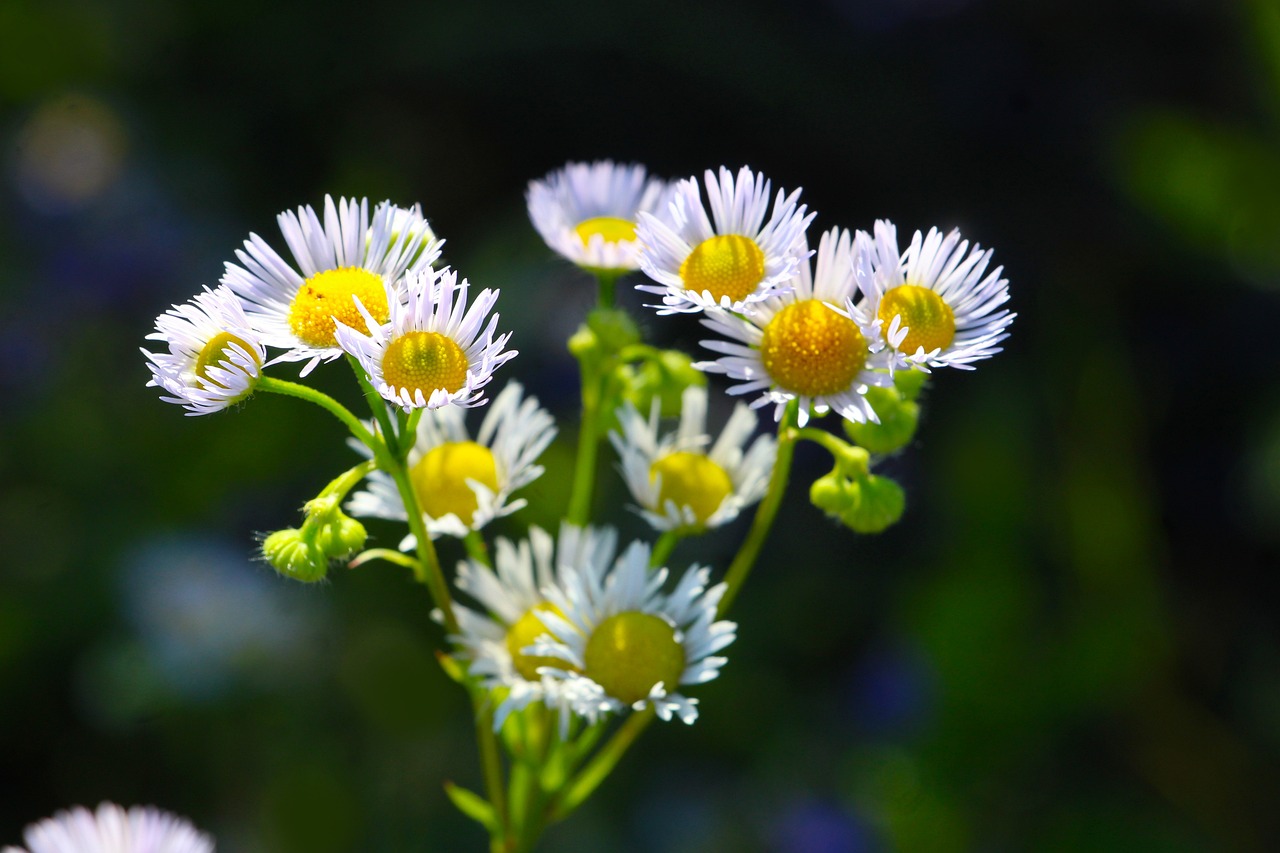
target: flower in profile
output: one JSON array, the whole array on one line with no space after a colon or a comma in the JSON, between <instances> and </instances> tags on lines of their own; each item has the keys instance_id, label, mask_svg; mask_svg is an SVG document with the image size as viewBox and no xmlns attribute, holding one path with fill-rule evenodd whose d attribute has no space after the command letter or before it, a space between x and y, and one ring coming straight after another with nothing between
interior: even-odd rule
<instances>
[{"instance_id":1,"label":"flower in profile","mask_svg":"<svg viewBox=\"0 0 1280 853\"><path fill-rule=\"evenodd\" d=\"M551 639L543 619L547 614L564 615L547 597L546 591L560 586L561 566L577 567L575 571L604 571L616 554L616 532L611 528L581 528L565 523L556 542L541 528L530 527L528 539L515 543L503 538L497 538L493 569L471 559L458 565L457 586L485 608L483 612L455 603L460 634L452 639L460 648L460 656L470 662L469 670L488 689L501 692L494 718L495 730L500 729L509 714L537 701L560 712L562 726L567 726L572 704L563 688L563 681L542 671L544 667L564 668L565 662L532 654L532 646L542 638Z\"/></svg>"},{"instance_id":2,"label":"flower in profile","mask_svg":"<svg viewBox=\"0 0 1280 853\"><path fill-rule=\"evenodd\" d=\"M619 455L624 478L645 519L658 530L697 531L722 525L736 518L742 509L763 498L776 455L776 443L771 436L762 435L744 452L745 444L757 427L757 419L746 405L737 404L721 435L707 451L710 438L706 433L707 393L704 387L690 386L682 393L680 422L677 431L663 436L659 433L660 400L654 400L648 420L629 403L618 413L623 433L610 433L610 439Z\"/></svg>"},{"instance_id":3,"label":"flower in profile","mask_svg":"<svg viewBox=\"0 0 1280 853\"><path fill-rule=\"evenodd\" d=\"M533 225L550 248L573 263L588 270L615 273L637 269L639 244L635 233L639 214L664 212L671 191L663 181L647 176L644 166L616 164L608 160L591 163L572 163L540 180L530 181L527 193L528 212Z\"/></svg>"},{"instance_id":4,"label":"flower in profile","mask_svg":"<svg viewBox=\"0 0 1280 853\"><path fill-rule=\"evenodd\" d=\"M483 289L467 308L469 285L465 278L459 283L455 271L427 268L406 278L401 284L403 302L389 282L384 296L390 307L388 320L381 324L359 296L355 305L363 321L354 326L339 322L335 334L341 348L356 358L381 396L402 409L474 406L484 402L482 389L489 383L496 368L517 354L514 350L502 351L511 333L495 336L499 316L491 313L498 296L497 290Z\"/></svg>"},{"instance_id":5,"label":"flower in profile","mask_svg":"<svg viewBox=\"0 0 1280 853\"><path fill-rule=\"evenodd\" d=\"M184 406L190 415L208 414L227 408L251 395L267 356L258 335L251 327L241 303L229 289L222 287L212 290L206 287L189 302L174 306L156 319L156 331L146 339L167 342L169 352L154 353L142 349L153 377L146 385L163 388L169 395L162 400Z\"/></svg>"},{"instance_id":6,"label":"flower in profile","mask_svg":"<svg viewBox=\"0 0 1280 853\"><path fill-rule=\"evenodd\" d=\"M807 214L805 205L797 205L800 189L788 196L780 189L767 222L770 182L744 166L735 178L722 166L718 177L708 169L703 177L712 217L708 218L695 177L678 182L666 218L641 213L636 237L643 246L638 260L642 269L658 285L638 285L639 289L663 295L661 313L694 312L716 306L736 311L771 294L772 289L788 281L807 254L805 230L815 214Z\"/></svg>"},{"instance_id":7,"label":"flower in profile","mask_svg":"<svg viewBox=\"0 0 1280 853\"><path fill-rule=\"evenodd\" d=\"M709 349L722 355L719 359L694 365L708 372L721 373L740 382L729 389L730 394L760 393L752 407L774 402L776 419L790 400L799 399L799 424L806 424L811 406L818 415L833 410L855 423L878 420L864 393L871 386L891 386L892 355L885 345L880 322L850 304L856 292L853 239L847 230L834 229L822 235L812 276L806 261L788 289L750 306L744 316L709 311L702 324L733 339L701 341Z\"/></svg>"},{"instance_id":8,"label":"flower in profile","mask_svg":"<svg viewBox=\"0 0 1280 853\"><path fill-rule=\"evenodd\" d=\"M866 297L862 305L867 314L879 320L892 339L902 330L902 340L893 345L902 363L926 370L930 367L954 367L973 370L971 363L990 357L1002 349L996 345L1009 336L1006 330L1016 316L1007 310L997 310L1009 299L1007 279L1002 278L1002 266L986 274L993 252L962 241L958 229L945 234L932 227L926 237L917 230L908 249L899 256L896 227L889 221L877 220L873 236L858 232L859 284Z\"/></svg>"},{"instance_id":9,"label":"flower in profile","mask_svg":"<svg viewBox=\"0 0 1280 853\"><path fill-rule=\"evenodd\" d=\"M183 818L151 807L132 807L127 810L115 804L103 802L94 813L78 806L28 826L23 834L27 848L5 847L2 853L212 853L214 845L210 838L197 830Z\"/></svg>"},{"instance_id":10,"label":"flower in profile","mask_svg":"<svg viewBox=\"0 0 1280 853\"><path fill-rule=\"evenodd\" d=\"M409 456L409 477L428 532L434 538L441 535L463 537L493 520L521 509L527 502L522 499L511 500L511 494L538 478L545 470L535 462L557 433L552 416L531 396L525 398L521 384L512 381L494 398L473 440L465 425L465 409L451 407L424 411L417 429L415 445ZM406 521L406 509L392 478L384 471L373 471L367 481L369 489L353 494L346 508L354 515ZM412 533L400 543L405 551L417 546ZM358 442L356 448L368 453Z\"/></svg>"},{"instance_id":11,"label":"flower in profile","mask_svg":"<svg viewBox=\"0 0 1280 853\"><path fill-rule=\"evenodd\" d=\"M306 375L321 361L330 361L344 354L334 334L337 322L361 328L367 322L354 303L358 299L378 324L386 323L395 299L387 297L404 274L429 268L439 256L443 241L436 239L417 206L402 210L385 201L375 208L371 224L366 200L342 199L336 204L326 195L323 224L310 205L279 214L277 220L298 269L293 267L255 233L235 253L241 265L228 262L222 282L246 302L247 314L266 345L286 350L275 361L306 361L301 374Z\"/></svg>"},{"instance_id":12,"label":"flower in profile","mask_svg":"<svg viewBox=\"0 0 1280 853\"><path fill-rule=\"evenodd\" d=\"M678 687L703 683L715 679L727 658L714 655L736 639L736 623L716 619L716 608L727 587L722 583L708 589L709 569L695 566L688 569L671 592L663 591L669 570L650 568L650 547L634 541L605 574L598 565L562 561L560 584L545 591L555 608L540 618L554 639L535 642L530 652L540 657L559 659L559 667L546 666L541 672L564 680L563 695L575 712L593 722L603 715L652 706L663 721L677 716L687 724L697 719L697 700L677 692Z\"/></svg>"}]
</instances>

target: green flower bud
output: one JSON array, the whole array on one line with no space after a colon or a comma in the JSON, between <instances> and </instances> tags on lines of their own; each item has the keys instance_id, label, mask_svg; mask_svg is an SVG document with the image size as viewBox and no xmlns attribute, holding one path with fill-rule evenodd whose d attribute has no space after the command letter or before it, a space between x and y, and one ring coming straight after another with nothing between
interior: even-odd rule
<instances>
[{"instance_id":1,"label":"green flower bud","mask_svg":"<svg viewBox=\"0 0 1280 853\"><path fill-rule=\"evenodd\" d=\"M624 397L634 405L638 411L648 412L654 398L660 399L660 412L662 417L677 417L681 410L681 396L687 387L705 387L706 379L704 374L692 367L692 359L680 350L662 350L658 357L646 359L636 367L624 366L619 369L619 375L624 378Z\"/></svg>"},{"instance_id":2,"label":"green flower bud","mask_svg":"<svg viewBox=\"0 0 1280 853\"><path fill-rule=\"evenodd\" d=\"M919 413L919 405L904 396L894 388L871 387L867 390L866 398L880 419L879 423L856 423L844 420L845 433L855 442L872 453L889 453L902 448L909 444L917 428Z\"/></svg>"},{"instance_id":3,"label":"green flower bud","mask_svg":"<svg viewBox=\"0 0 1280 853\"><path fill-rule=\"evenodd\" d=\"M848 493L848 481L833 471L814 481L810 489L810 499L812 504L819 509L832 516L838 516L851 506L851 499Z\"/></svg>"},{"instance_id":4,"label":"green flower bud","mask_svg":"<svg viewBox=\"0 0 1280 853\"><path fill-rule=\"evenodd\" d=\"M848 483L848 493L851 499L850 506L840 513L841 522L857 533L879 533L898 521L901 517L905 508L905 495L903 489L893 480L883 476L870 475Z\"/></svg>"},{"instance_id":5,"label":"green flower bud","mask_svg":"<svg viewBox=\"0 0 1280 853\"><path fill-rule=\"evenodd\" d=\"M293 528L288 528L271 533L262 543L263 556L281 574L303 582L315 582L325 577L328 569L328 560L324 553L306 538L300 530Z\"/></svg>"},{"instance_id":6,"label":"green flower bud","mask_svg":"<svg viewBox=\"0 0 1280 853\"><path fill-rule=\"evenodd\" d=\"M319 528L315 536L315 545L329 558L340 559L358 552L364 548L367 538L367 533L363 524L339 511L325 524Z\"/></svg>"},{"instance_id":7,"label":"green flower bud","mask_svg":"<svg viewBox=\"0 0 1280 853\"><path fill-rule=\"evenodd\" d=\"M915 402L928 382L929 374L917 369L895 371L894 383L902 399L911 402Z\"/></svg>"},{"instance_id":8,"label":"green flower bud","mask_svg":"<svg viewBox=\"0 0 1280 853\"><path fill-rule=\"evenodd\" d=\"M595 308L587 316L587 326L597 337L601 345L611 352L617 352L623 348L640 341L641 336L638 328L627 312L619 309Z\"/></svg>"}]
</instances>

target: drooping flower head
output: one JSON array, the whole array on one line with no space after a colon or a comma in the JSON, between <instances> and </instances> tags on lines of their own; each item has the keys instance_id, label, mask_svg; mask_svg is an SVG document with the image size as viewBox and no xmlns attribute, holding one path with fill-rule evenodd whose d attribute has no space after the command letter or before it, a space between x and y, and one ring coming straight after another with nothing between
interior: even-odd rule
<instances>
[{"instance_id":1,"label":"drooping flower head","mask_svg":"<svg viewBox=\"0 0 1280 853\"><path fill-rule=\"evenodd\" d=\"M661 313L694 312L716 306L736 311L769 295L770 291L791 278L807 253L804 233L814 214L806 214L806 206L797 204L800 189L788 195L780 189L767 222L771 182L743 166L736 178L723 166L718 177L708 169L704 177L711 217L707 215L696 178L690 178L677 183L668 218L641 213L637 235L642 247L639 259L641 268L658 285L638 285L639 289L663 295Z\"/></svg>"},{"instance_id":2,"label":"drooping flower head","mask_svg":"<svg viewBox=\"0 0 1280 853\"><path fill-rule=\"evenodd\" d=\"M899 256L895 225L885 220L876 221L873 236L858 232L858 282L865 296L862 310L882 323L888 337L896 337L901 328L904 337L894 347L902 363L926 370L930 367L954 367L972 370L972 363L989 357L1002 349L996 345L1009 336L1006 330L1016 315L1000 308L1009 298L1007 280L1001 277L1002 266L986 273L993 252L962 241L958 229L945 234L932 227L926 237L917 230L908 249Z\"/></svg>"},{"instance_id":3,"label":"drooping flower head","mask_svg":"<svg viewBox=\"0 0 1280 853\"><path fill-rule=\"evenodd\" d=\"M132 807L127 810L115 804L103 802L94 813L78 806L28 826L24 833L25 848L5 847L2 853L213 853L214 842L181 817L150 807Z\"/></svg>"},{"instance_id":4,"label":"drooping flower head","mask_svg":"<svg viewBox=\"0 0 1280 853\"><path fill-rule=\"evenodd\" d=\"M710 439L706 432L707 393L704 387L691 386L682 393L680 427L673 433L659 435L660 401L655 400L647 420L628 402L619 415L622 433L610 433L610 439L619 455L624 478L645 519L658 530L700 530L717 527L733 520L742 509L763 498L776 455L776 443L771 436L761 435L744 453L745 445L757 426L757 418L746 405L737 405L720 436L708 450Z\"/></svg>"},{"instance_id":5,"label":"drooping flower head","mask_svg":"<svg viewBox=\"0 0 1280 853\"><path fill-rule=\"evenodd\" d=\"M666 182L647 176L644 166L615 164L611 160L592 163L572 163L540 180L531 181L527 193L527 206L532 223L549 247L578 266L594 271L617 272L637 269L639 245L636 235L637 218L642 212L663 215L671 192Z\"/></svg>"},{"instance_id":6,"label":"drooping flower head","mask_svg":"<svg viewBox=\"0 0 1280 853\"><path fill-rule=\"evenodd\" d=\"M774 402L776 418L791 399L799 399L799 424L805 425L811 408L820 415L831 409L855 423L878 420L865 395L867 387L891 385L889 370L893 363L879 321L848 305L856 293L852 236L845 230L834 229L822 235L812 275L807 260L785 291L750 306L743 316L722 312L709 312L702 322L707 327L730 338L705 340L701 344L722 355L717 360L694 365L709 372L722 373L739 382L728 390L730 394L761 393L752 404L753 408Z\"/></svg>"},{"instance_id":7,"label":"drooping flower head","mask_svg":"<svg viewBox=\"0 0 1280 853\"><path fill-rule=\"evenodd\" d=\"M616 532L611 528L582 528L564 524L555 543L549 533L531 526L528 539L514 543L502 537L496 540L493 569L473 560L459 563L456 586L484 607L484 613L455 603L460 634L453 638L461 650L460 655L470 663L470 672L489 690L500 691L494 718L495 729L500 729L509 714L538 701L561 712L561 726L567 725L569 712L573 710L561 679L540 672L544 667L563 668L565 662L532 654L531 648L539 639L551 639L543 618L548 614L563 615L563 611L546 597L549 590L561 588L562 565L577 571L604 571L616 554Z\"/></svg>"},{"instance_id":8,"label":"drooping flower head","mask_svg":"<svg viewBox=\"0 0 1280 853\"><path fill-rule=\"evenodd\" d=\"M338 323L334 336L342 349L355 356L382 397L407 411L417 408L437 408L448 405L473 406L483 403L483 387L489 383L495 369L518 353L503 349L511 333L495 336L499 315L491 313L498 296L497 290L483 289L467 307L468 280L459 282L455 270L428 268L408 276L397 286L387 283L384 296L390 307L388 320L381 325L362 298L356 297L356 307L361 320L357 325Z\"/></svg>"},{"instance_id":9,"label":"drooping flower head","mask_svg":"<svg viewBox=\"0 0 1280 853\"><path fill-rule=\"evenodd\" d=\"M375 208L371 224L367 200L341 199L337 204L326 195L323 224L310 205L279 214L277 221L297 267L291 265L255 233L235 252L240 265L228 261L222 281L246 302L248 316L266 345L286 350L276 361L307 361L301 373L307 375L319 362L338 358L344 353L334 334L337 322L359 327L367 323L354 304L359 299L378 324L387 322L394 299L387 295L404 274L429 268L439 256L443 241L436 239L417 206L404 210L384 201Z\"/></svg>"},{"instance_id":10,"label":"drooping flower head","mask_svg":"<svg viewBox=\"0 0 1280 853\"><path fill-rule=\"evenodd\" d=\"M494 399L473 439L464 424L466 410L452 406L425 411L419 421L415 444L409 455L409 477L428 532L433 538L442 535L464 537L470 530L479 530L494 519L515 512L527 504L524 499L511 499L512 494L538 478L545 470L535 462L557 433L552 416L532 396L526 397L519 383L510 382ZM357 516L407 520L404 504L391 476L377 470L369 475L367 490L355 493L347 504L348 511ZM417 542L411 534L400 543L403 550L415 548Z\"/></svg>"},{"instance_id":11,"label":"drooping flower head","mask_svg":"<svg viewBox=\"0 0 1280 853\"><path fill-rule=\"evenodd\" d=\"M242 304L226 286L211 290L207 288L188 302L174 306L156 319L156 331L146 338L168 343L169 352L152 353L143 348L153 378L146 385L160 387L170 395L161 399L186 407L189 415L202 415L222 410L246 398L252 393L266 358L266 353L257 333L251 328Z\"/></svg>"},{"instance_id":12,"label":"drooping flower head","mask_svg":"<svg viewBox=\"0 0 1280 853\"><path fill-rule=\"evenodd\" d=\"M650 547L643 542L633 542L605 574L597 565L561 565L560 586L546 589L549 601L558 609L540 617L554 639L535 642L531 650L536 656L561 660L559 667L546 666L541 672L564 680L563 694L575 712L593 722L605 714L652 706L664 721L676 716L688 724L697 718L697 700L677 692L680 686L700 684L715 679L727 658L715 655L735 640L736 623L716 619L716 608L727 587L722 583L708 589L709 569L695 566L685 572L673 590L666 592L667 568L650 568Z\"/></svg>"}]
</instances>

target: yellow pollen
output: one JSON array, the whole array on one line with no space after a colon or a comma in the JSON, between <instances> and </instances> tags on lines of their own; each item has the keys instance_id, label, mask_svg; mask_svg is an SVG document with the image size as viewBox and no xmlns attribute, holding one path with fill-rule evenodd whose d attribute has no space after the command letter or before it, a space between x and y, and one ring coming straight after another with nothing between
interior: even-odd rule
<instances>
[{"instance_id":1,"label":"yellow pollen","mask_svg":"<svg viewBox=\"0 0 1280 853\"><path fill-rule=\"evenodd\" d=\"M205 383L220 388L226 387L209 376L209 368L223 366L232 369L239 369L233 361L233 353L231 345L237 345L247 351L256 365L261 367L261 363L253 347L239 337L226 332L220 332L208 340L197 356L194 371L197 377L196 386L202 389L206 387Z\"/></svg>"},{"instance_id":2,"label":"yellow pollen","mask_svg":"<svg viewBox=\"0 0 1280 853\"><path fill-rule=\"evenodd\" d=\"M542 666L550 666L567 671L578 671L576 667L567 661L555 657L526 654L520 650L530 646L545 634L550 634L540 615L546 613L553 613L563 618L564 614L556 605L547 602L536 605L529 610L509 628L506 638L507 647L517 672L526 680L535 681L540 679L537 669Z\"/></svg>"},{"instance_id":3,"label":"yellow pollen","mask_svg":"<svg viewBox=\"0 0 1280 853\"><path fill-rule=\"evenodd\" d=\"M681 264L680 276L687 290L700 294L708 290L717 301L723 296L729 296L733 302L741 301L753 292L764 278L764 255L759 246L749 237L732 234L714 236L700 243Z\"/></svg>"},{"instance_id":4,"label":"yellow pollen","mask_svg":"<svg viewBox=\"0 0 1280 853\"><path fill-rule=\"evenodd\" d=\"M952 343L955 333L955 321L953 309L932 289L916 285L901 285L890 290L881 298L877 317L882 320L886 333L895 316L901 316L901 325L908 327L908 333L897 349L906 354L913 354L921 347L927 352L946 348Z\"/></svg>"},{"instance_id":5,"label":"yellow pollen","mask_svg":"<svg viewBox=\"0 0 1280 853\"><path fill-rule=\"evenodd\" d=\"M674 629L664 620L654 615L637 612L628 612L609 617L599 624L587 642L584 656L586 675L598 683L607 694L629 705L647 697L652 687L660 680L669 693L677 688L685 666L685 655L682 645L676 640Z\"/></svg>"},{"instance_id":6,"label":"yellow pollen","mask_svg":"<svg viewBox=\"0 0 1280 853\"><path fill-rule=\"evenodd\" d=\"M657 504L659 509L664 508L668 500L674 501L677 506L687 506L692 509L699 525L703 525L733 490L732 482L726 471L719 465L701 453L678 451L663 456L652 463L650 470L650 483L661 477Z\"/></svg>"},{"instance_id":7,"label":"yellow pollen","mask_svg":"<svg viewBox=\"0 0 1280 853\"><path fill-rule=\"evenodd\" d=\"M355 306L353 297L358 297L365 308L378 323L385 323L389 316L382 276L356 266L318 272L304 281L290 307L288 320L291 331L306 344L316 347L337 347L334 317L345 324L368 335L367 324Z\"/></svg>"},{"instance_id":8,"label":"yellow pollen","mask_svg":"<svg viewBox=\"0 0 1280 853\"><path fill-rule=\"evenodd\" d=\"M442 389L452 393L462 388L466 381L468 362L465 352L454 340L436 332L411 331L389 342L382 357L383 380L396 391L404 389L411 393L420 391L428 401L434 391Z\"/></svg>"},{"instance_id":9,"label":"yellow pollen","mask_svg":"<svg viewBox=\"0 0 1280 853\"><path fill-rule=\"evenodd\" d=\"M636 226L634 222L617 217L604 216L587 219L581 222L573 229L584 245L589 243L592 236L599 235L607 242L634 241L636 237Z\"/></svg>"},{"instance_id":10,"label":"yellow pollen","mask_svg":"<svg viewBox=\"0 0 1280 853\"><path fill-rule=\"evenodd\" d=\"M837 393L850 387L865 364L868 354L866 341L855 323L820 300L811 299L792 303L777 313L763 330L760 349L763 366L774 382L784 390L812 397Z\"/></svg>"},{"instance_id":11,"label":"yellow pollen","mask_svg":"<svg viewBox=\"0 0 1280 853\"><path fill-rule=\"evenodd\" d=\"M410 477L421 509L431 518L440 518L452 513L469 526L478 507L477 497L466 481L473 480L495 492L499 489L495 457L489 449L475 442L446 442L430 450L410 469Z\"/></svg>"}]
</instances>

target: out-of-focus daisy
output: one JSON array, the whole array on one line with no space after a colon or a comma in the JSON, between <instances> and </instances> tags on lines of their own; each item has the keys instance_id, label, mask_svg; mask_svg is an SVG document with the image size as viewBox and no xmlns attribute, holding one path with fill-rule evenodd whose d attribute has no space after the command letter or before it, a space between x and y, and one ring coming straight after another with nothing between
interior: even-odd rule
<instances>
[{"instance_id":1,"label":"out-of-focus daisy","mask_svg":"<svg viewBox=\"0 0 1280 853\"><path fill-rule=\"evenodd\" d=\"M355 302L362 321L354 326L339 322L335 334L341 348L355 356L382 397L407 411L416 408L437 408L448 405L475 406L483 402L483 388L491 379L495 369L517 354L514 350L502 351L511 333L495 336L499 316L491 313L499 291L483 289L467 308L468 281L459 282L455 271L428 268L408 276L399 286L404 299L397 298L396 287L387 282L384 299L390 306L388 321L381 323L360 297Z\"/></svg>"},{"instance_id":2,"label":"out-of-focus daisy","mask_svg":"<svg viewBox=\"0 0 1280 853\"><path fill-rule=\"evenodd\" d=\"M5 847L2 853L212 853L214 845L210 838L197 830L183 818L151 807L133 807L127 810L115 804L103 802L94 813L78 806L28 826L23 834L27 848Z\"/></svg>"},{"instance_id":3,"label":"out-of-focus daisy","mask_svg":"<svg viewBox=\"0 0 1280 853\"><path fill-rule=\"evenodd\" d=\"M638 268L637 219L640 213L660 213L665 210L669 194L668 186L659 179L648 177L644 166L615 164L611 160L592 163L573 163L541 180L531 181L527 192L527 206L532 223L549 247L578 266L595 271L618 273Z\"/></svg>"},{"instance_id":4,"label":"out-of-focus daisy","mask_svg":"<svg viewBox=\"0 0 1280 853\"><path fill-rule=\"evenodd\" d=\"M926 237L916 230L910 246L899 256L895 225L880 219L874 225L874 237L858 232L859 283L866 296L863 309L882 323L889 337L896 337L900 328L906 335L894 347L905 363L925 369L946 366L972 370L971 362L987 358L1002 349L996 345L1008 337L1006 330L1016 315L1006 310L996 310L1009 299L1007 280L1001 277L1002 266L986 273L993 252L962 241L958 229L944 235L934 227Z\"/></svg>"},{"instance_id":5,"label":"out-of-focus daisy","mask_svg":"<svg viewBox=\"0 0 1280 853\"><path fill-rule=\"evenodd\" d=\"M667 218L641 213L636 236L642 245L639 262L642 269L657 285L638 285L639 289L663 295L663 306L658 313L694 312L715 306L738 311L745 305L767 297L772 289L791 278L807 253L804 231L813 217L803 205L797 205L800 189L788 196L780 189L767 222L770 182L744 166L736 178L722 166L718 177L708 169L704 177L711 217L707 215L695 177L678 182Z\"/></svg>"},{"instance_id":6,"label":"out-of-focus daisy","mask_svg":"<svg viewBox=\"0 0 1280 853\"><path fill-rule=\"evenodd\" d=\"M211 290L207 287L189 302L174 306L156 319L156 331L146 339L167 342L169 352L153 353L143 349L153 378L146 385L160 387L171 395L161 399L185 406L189 415L207 414L221 410L248 397L252 392L267 356L257 333L251 328L242 304L226 286Z\"/></svg>"},{"instance_id":7,"label":"out-of-focus daisy","mask_svg":"<svg viewBox=\"0 0 1280 853\"><path fill-rule=\"evenodd\" d=\"M277 220L298 269L289 264L259 236L253 233L236 254L241 266L228 261L222 281L246 302L248 315L266 345L286 350L276 361L307 361L301 373L306 376L319 362L338 358L344 353L335 336L336 321L359 328L367 323L354 304L357 298L380 325L390 317L389 289L406 273L426 269L438 258L443 241L436 239L417 206L404 210L384 201L375 208L371 224L367 200L341 199L337 204L326 195L323 225L310 205L279 214Z\"/></svg>"},{"instance_id":8,"label":"out-of-focus daisy","mask_svg":"<svg viewBox=\"0 0 1280 853\"><path fill-rule=\"evenodd\" d=\"M595 566L573 566L562 562L560 585L546 589L549 601L558 608L540 617L553 639L536 641L530 651L539 657L560 659L560 667L546 666L541 672L564 680L563 695L575 712L592 721L606 714L653 706L659 717L667 721L674 715L689 724L697 718L697 700L676 692L681 685L699 684L715 679L727 658L715 655L736 637L736 623L716 619L716 608L726 588L722 583L708 589L709 569L691 566L670 593L663 590L668 574L667 568L650 569L650 546L636 541L620 556L606 576Z\"/></svg>"},{"instance_id":9,"label":"out-of-focus daisy","mask_svg":"<svg viewBox=\"0 0 1280 853\"><path fill-rule=\"evenodd\" d=\"M707 452L709 437L706 433L707 393L704 387L691 386L682 393L680 427L673 433L659 436L659 400L655 400L647 421L629 402L620 413L621 433L610 433L610 439L619 454L624 478L644 517L657 529L695 531L719 526L733 520L743 508L761 499L766 489L776 454L776 443L771 436L761 436L744 452L745 445L757 426L757 419L746 405L737 405L720 436Z\"/></svg>"},{"instance_id":10,"label":"out-of-focus daisy","mask_svg":"<svg viewBox=\"0 0 1280 853\"><path fill-rule=\"evenodd\" d=\"M561 679L541 673L542 667L564 668L564 661L531 654L532 645L550 633L542 620L547 613L562 614L557 605L549 601L545 592L560 587L561 565L574 567L574 571L604 571L616 554L616 532L610 528L580 528L566 524L561 529L558 543L553 543L551 535L536 527L530 528L528 539L515 544L504 538L497 539L493 570L473 560L458 564L457 586L484 607L485 613L454 604L461 634L453 638L461 649L460 655L470 663L470 673L479 677L486 688L500 692L494 719L495 730L500 728L509 714L537 701L561 712L561 724L566 726L571 708Z\"/></svg>"},{"instance_id":11,"label":"out-of-focus daisy","mask_svg":"<svg viewBox=\"0 0 1280 853\"><path fill-rule=\"evenodd\" d=\"M419 421L415 445L409 454L410 478L426 527L433 538L442 535L461 537L497 518L519 510L527 503L522 499L511 500L512 493L534 481L545 470L535 462L554 438L556 430L553 418L532 396L524 397L521 385L511 381L493 400L473 440L465 425L465 409L450 407L425 411ZM355 515L407 521L403 502L390 474L378 470L369 475L367 490L354 493L346 508ZM416 541L411 534L400 543L404 551L416 547ZM367 453L362 445L352 445Z\"/></svg>"},{"instance_id":12,"label":"out-of-focus daisy","mask_svg":"<svg viewBox=\"0 0 1280 853\"><path fill-rule=\"evenodd\" d=\"M867 387L893 384L888 370L893 364L878 321L849 304L855 293L853 239L847 230L834 229L822 235L812 276L807 261L785 291L752 305L744 318L725 312L709 312L702 324L733 340L703 340L703 345L722 356L716 360L694 365L709 372L722 373L740 382L729 389L730 394L760 393L752 407L774 402L776 419L790 400L799 398L799 424L806 424L811 406L820 415L831 409L855 423L878 420L865 395Z\"/></svg>"}]
</instances>

